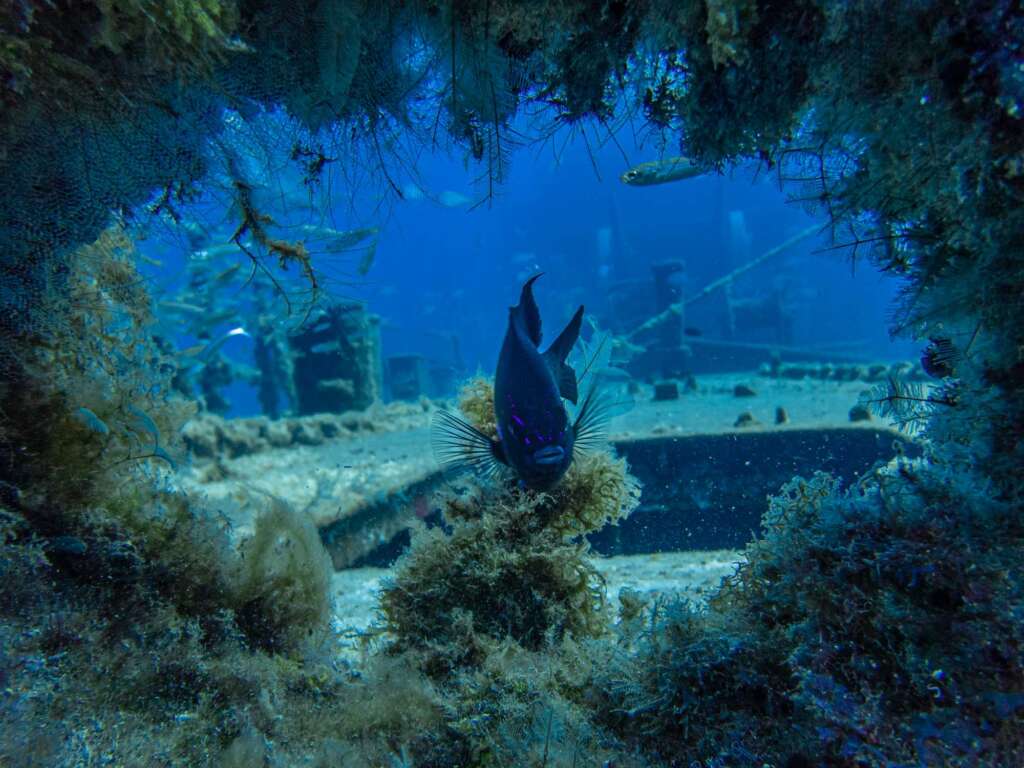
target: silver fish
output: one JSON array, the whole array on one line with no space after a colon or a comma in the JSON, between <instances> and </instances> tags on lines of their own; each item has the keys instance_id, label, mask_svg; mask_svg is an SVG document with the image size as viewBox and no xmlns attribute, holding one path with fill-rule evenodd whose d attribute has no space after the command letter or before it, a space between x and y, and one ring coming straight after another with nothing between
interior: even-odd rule
<instances>
[{"instance_id":1,"label":"silver fish","mask_svg":"<svg viewBox=\"0 0 1024 768\"><path fill-rule=\"evenodd\" d=\"M660 184L697 177L704 174L704 170L692 163L689 159L680 156L658 161L646 162L626 171L620 176L620 180L627 185L636 186L647 186Z\"/></svg>"}]
</instances>

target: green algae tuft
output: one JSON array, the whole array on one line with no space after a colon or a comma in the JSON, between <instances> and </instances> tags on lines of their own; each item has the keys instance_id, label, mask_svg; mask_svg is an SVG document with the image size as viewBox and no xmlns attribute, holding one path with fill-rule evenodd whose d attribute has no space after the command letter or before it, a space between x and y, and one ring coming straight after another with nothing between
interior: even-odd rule
<instances>
[{"instance_id":1,"label":"green algae tuft","mask_svg":"<svg viewBox=\"0 0 1024 768\"><path fill-rule=\"evenodd\" d=\"M334 569L315 527L307 517L293 511L280 500L270 499L268 510L256 519L254 535L241 546L237 588L237 620L244 633L256 644L269 650L290 649L322 638L327 629L330 615L330 579Z\"/></svg>"}]
</instances>

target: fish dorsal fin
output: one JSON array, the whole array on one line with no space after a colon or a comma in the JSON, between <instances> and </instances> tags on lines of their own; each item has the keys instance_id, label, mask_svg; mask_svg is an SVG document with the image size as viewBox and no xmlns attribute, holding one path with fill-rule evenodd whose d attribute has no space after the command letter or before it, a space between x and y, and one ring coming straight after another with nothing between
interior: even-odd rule
<instances>
[{"instance_id":1,"label":"fish dorsal fin","mask_svg":"<svg viewBox=\"0 0 1024 768\"><path fill-rule=\"evenodd\" d=\"M578 398L578 388L576 374L573 368L565 362L567 357L575 344L579 336L584 310L582 304L567 325L543 355L545 360L555 379L561 396L575 405Z\"/></svg>"},{"instance_id":2,"label":"fish dorsal fin","mask_svg":"<svg viewBox=\"0 0 1024 768\"><path fill-rule=\"evenodd\" d=\"M537 347L541 341L541 321L540 312L532 293L532 284L544 273L539 273L532 277L523 285L519 303L512 311L518 310L523 322L523 327L528 337Z\"/></svg>"}]
</instances>

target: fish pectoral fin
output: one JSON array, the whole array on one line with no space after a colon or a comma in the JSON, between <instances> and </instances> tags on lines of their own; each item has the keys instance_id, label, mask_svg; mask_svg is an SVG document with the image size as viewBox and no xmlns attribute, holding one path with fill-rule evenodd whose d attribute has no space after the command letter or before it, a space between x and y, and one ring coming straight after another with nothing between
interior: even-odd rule
<instances>
[{"instance_id":1,"label":"fish pectoral fin","mask_svg":"<svg viewBox=\"0 0 1024 768\"><path fill-rule=\"evenodd\" d=\"M578 411L573 425L574 437L574 452L583 452L603 446L607 438L609 424L612 418L629 410L632 406L632 397L627 393L619 392L613 386L602 386L596 378L590 384L583 402Z\"/></svg>"},{"instance_id":2,"label":"fish pectoral fin","mask_svg":"<svg viewBox=\"0 0 1024 768\"><path fill-rule=\"evenodd\" d=\"M561 396L575 405L578 398L578 385L575 370L569 365L565 361L579 337L584 310L582 304L567 325L543 355L545 360L555 379Z\"/></svg>"},{"instance_id":3,"label":"fish pectoral fin","mask_svg":"<svg viewBox=\"0 0 1024 768\"><path fill-rule=\"evenodd\" d=\"M504 465L508 466L509 462L504 449L504 443L496 440L490 440L490 447L493 458L498 462Z\"/></svg>"},{"instance_id":4,"label":"fish pectoral fin","mask_svg":"<svg viewBox=\"0 0 1024 768\"><path fill-rule=\"evenodd\" d=\"M492 439L475 427L449 411L439 410L435 415L431 424L431 441L436 459L445 471L458 471L468 468L486 477L496 471L499 464L507 464L503 448L500 442Z\"/></svg>"}]
</instances>

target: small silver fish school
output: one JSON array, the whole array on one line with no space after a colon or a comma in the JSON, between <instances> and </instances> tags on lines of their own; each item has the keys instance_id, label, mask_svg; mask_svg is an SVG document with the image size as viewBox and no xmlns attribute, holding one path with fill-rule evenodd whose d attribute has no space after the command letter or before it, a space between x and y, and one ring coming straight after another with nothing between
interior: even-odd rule
<instances>
[{"instance_id":1,"label":"small silver fish school","mask_svg":"<svg viewBox=\"0 0 1024 768\"><path fill-rule=\"evenodd\" d=\"M592 386L572 423L562 399L577 403L578 385L575 371L564 361L579 337L583 314L582 306L547 350L540 353L541 329L540 315L532 293L532 285L541 275L535 275L523 285L519 304L510 308L508 325L495 374L495 416L499 439L494 440L450 412L439 411L433 425L435 452L441 464L450 469L468 467L489 475L501 464L510 467L525 487L543 491L554 487L568 470L577 451L597 441L605 414Z\"/></svg>"}]
</instances>

